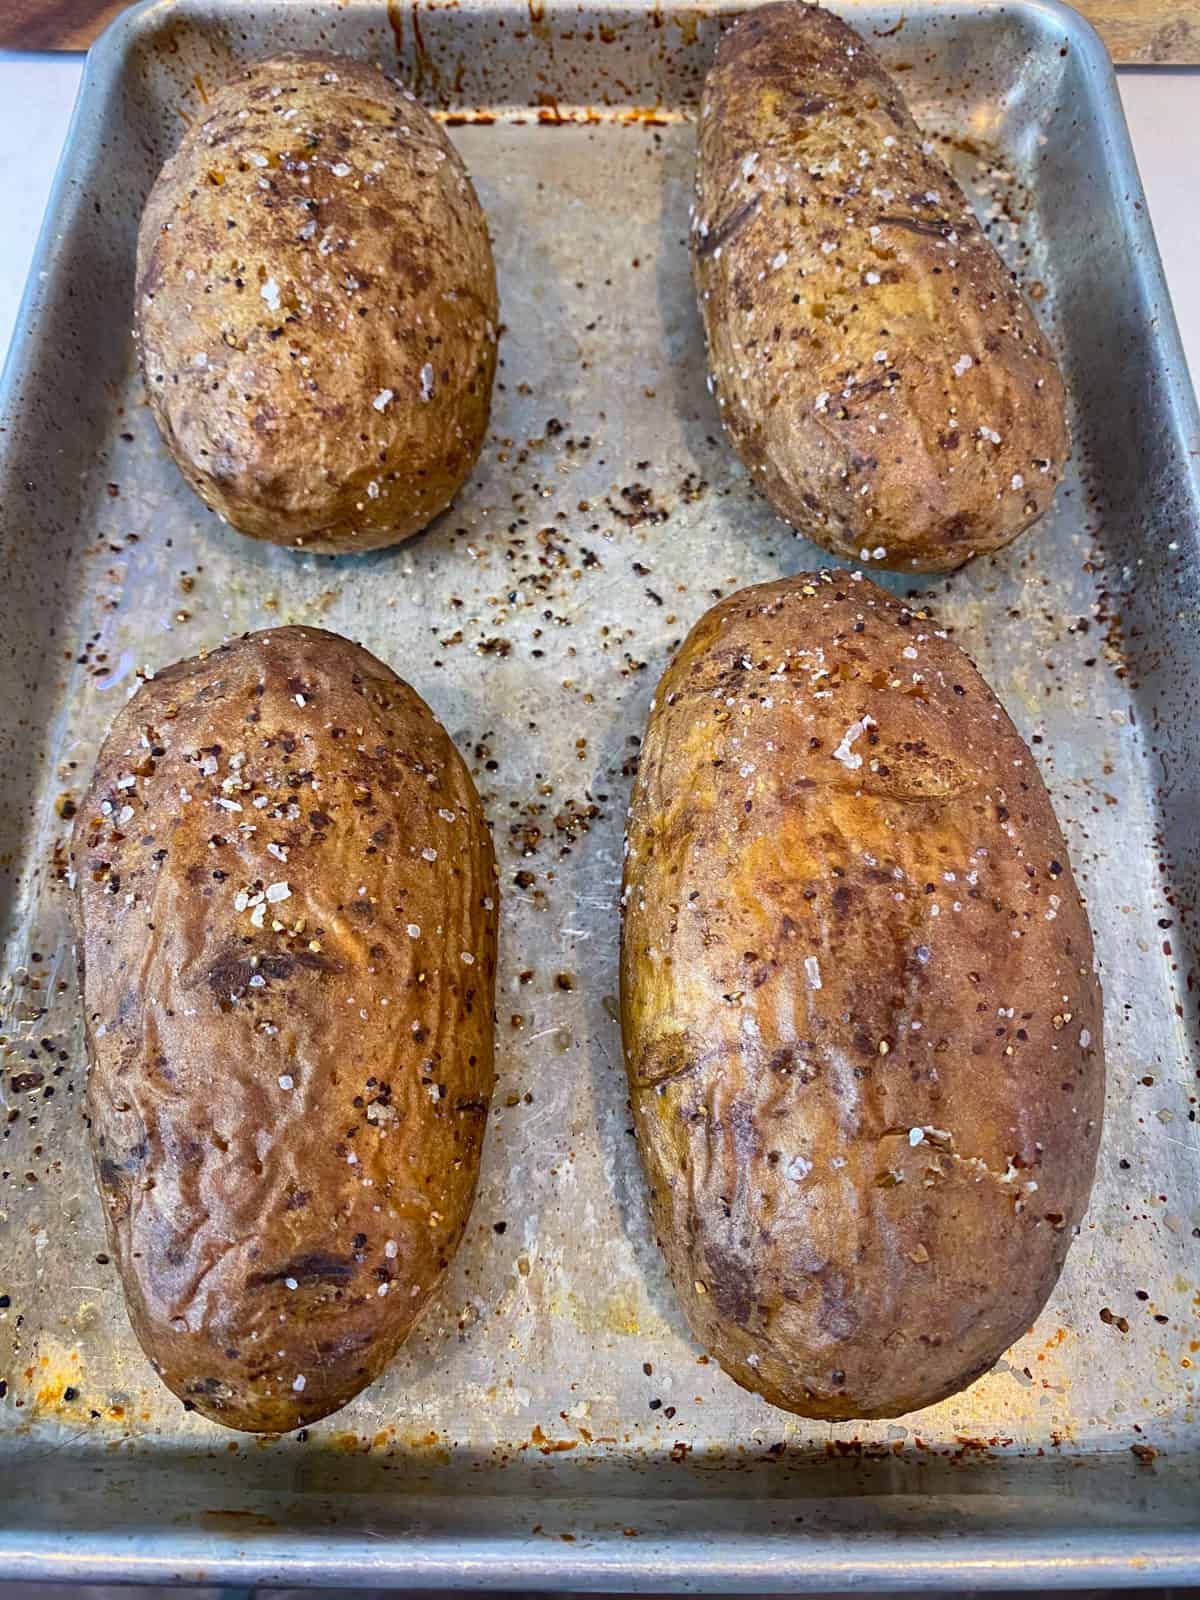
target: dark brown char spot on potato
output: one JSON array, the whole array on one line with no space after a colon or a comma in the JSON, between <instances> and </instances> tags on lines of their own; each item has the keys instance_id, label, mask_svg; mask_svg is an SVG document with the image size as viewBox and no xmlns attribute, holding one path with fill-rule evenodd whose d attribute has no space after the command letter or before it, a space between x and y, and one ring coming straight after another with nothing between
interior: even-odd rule
<instances>
[{"instance_id":1,"label":"dark brown char spot on potato","mask_svg":"<svg viewBox=\"0 0 1200 1600\"><path fill-rule=\"evenodd\" d=\"M323 1252L314 1252L291 1260L275 1271L252 1274L247 1280L247 1287L254 1288L294 1279L301 1286L317 1283L345 1284L354 1276L355 1264L352 1259Z\"/></svg>"}]
</instances>

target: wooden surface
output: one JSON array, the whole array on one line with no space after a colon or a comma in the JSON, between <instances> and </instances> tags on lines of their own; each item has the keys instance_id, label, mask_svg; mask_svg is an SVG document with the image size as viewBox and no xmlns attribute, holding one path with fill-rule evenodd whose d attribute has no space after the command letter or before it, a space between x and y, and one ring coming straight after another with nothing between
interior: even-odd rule
<instances>
[{"instance_id":1,"label":"wooden surface","mask_svg":"<svg viewBox=\"0 0 1200 1600\"><path fill-rule=\"evenodd\" d=\"M1200 0L1181 5L1169 0L1076 0L1077 7L1099 31L1116 63L1200 64ZM0 0L0 48L55 50L84 50L110 20L123 9L128 0Z\"/></svg>"}]
</instances>

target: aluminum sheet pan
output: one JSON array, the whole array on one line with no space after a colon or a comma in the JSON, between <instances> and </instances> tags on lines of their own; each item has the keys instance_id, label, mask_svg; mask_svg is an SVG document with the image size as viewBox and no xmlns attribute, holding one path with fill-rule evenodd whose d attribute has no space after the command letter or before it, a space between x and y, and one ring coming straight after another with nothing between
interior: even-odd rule
<instances>
[{"instance_id":1,"label":"aluminum sheet pan","mask_svg":"<svg viewBox=\"0 0 1200 1600\"><path fill-rule=\"evenodd\" d=\"M1084 22L1053 2L839 6L876 43L963 178L1064 354L1076 451L1053 514L1012 548L948 578L890 581L930 602L983 668L1040 758L1090 907L1106 990L1110 1085L1105 1138L1091 1211L1053 1300L1028 1335L966 1393L899 1422L830 1427L787 1416L735 1387L690 1341L647 1226L615 1023L618 876L623 812L649 697L672 648L716 595L826 559L776 520L734 459L708 394L685 242L697 91L724 13L693 6L304 3L151 0L118 20L92 54L4 381L1 467L0 858L5 905L0 1167L0 1565L8 1577L222 1577L250 1581L736 1589L1180 1582L1199 1579L1200 1152L1193 947L1200 872L1197 416L1107 58ZM189 1416L152 1375L127 1326L90 1176L64 853L69 820L107 723L141 674L247 628L313 622L359 639L420 688L470 759L496 834L504 890L498 1088L474 1218L445 1287L388 1373L341 1414L297 1436L255 1442ZM432 530L395 550L350 559L300 555L243 539L202 509L159 445L132 362L130 314L136 219L159 162L235 62L291 46L341 49L399 66L450 124L492 219L505 324L491 433L473 481Z\"/></svg>"}]
</instances>

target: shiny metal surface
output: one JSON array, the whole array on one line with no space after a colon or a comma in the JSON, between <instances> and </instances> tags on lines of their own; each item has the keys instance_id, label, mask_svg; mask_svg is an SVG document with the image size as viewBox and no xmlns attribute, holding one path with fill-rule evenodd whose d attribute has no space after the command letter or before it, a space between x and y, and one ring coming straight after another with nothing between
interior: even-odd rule
<instances>
[{"instance_id":1,"label":"shiny metal surface","mask_svg":"<svg viewBox=\"0 0 1200 1600\"><path fill-rule=\"evenodd\" d=\"M689 1341L646 1224L614 1018L619 839L637 738L665 658L716 593L823 561L753 494L709 401L685 246L695 95L717 31L716 9L475 4L443 8L151 0L117 22L91 56L0 401L0 539L3 543L0 864L6 907L0 1103L0 1568L8 1577L722 1590L1129 1585L1200 1580L1197 1366L1200 1330L1200 1159L1192 910L1200 880L1194 733L1199 700L1197 416L1106 57L1086 25L1055 4L945 6L842 6L904 76L916 113L945 146L1058 342L1073 397L1074 462L1052 516L1013 548L947 579L891 581L927 599L976 658L1040 758L1090 904L1106 994L1111 1093L1094 1205L1054 1298L1031 1332L969 1392L900 1422L829 1427L786 1416L736 1389ZM495 830L503 887L499 1084L475 1216L448 1282L389 1373L345 1411L300 1438L242 1439L188 1416L151 1374L125 1323L88 1163L63 845L101 733L137 675L241 630L286 621L315 622L359 638L422 690L470 757ZM129 338L134 229L156 166L233 59L315 43L396 62L448 118L492 219L506 328L491 436L471 485L431 531L396 550L359 558L299 557L241 539L200 507L165 456L141 400Z\"/></svg>"}]
</instances>

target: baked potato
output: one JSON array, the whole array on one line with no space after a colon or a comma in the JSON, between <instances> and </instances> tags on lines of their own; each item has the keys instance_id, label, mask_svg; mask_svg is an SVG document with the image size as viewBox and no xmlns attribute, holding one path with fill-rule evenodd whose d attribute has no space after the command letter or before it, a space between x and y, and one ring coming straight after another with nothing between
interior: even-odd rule
<instances>
[{"instance_id":1,"label":"baked potato","mask_svg":"<svg viewBox=\"0 0 1200 1600\"><path fill-rule=\"evenodd\" d=\"M1028 750L970 660L924 615L844 572L828 571L747 589L715 605L694 628L659 685L639 764L628 825L621 957L622 1017L628 1079L655 1227L694 1335L736 1381L793 1413L828 1419L887 1417L927 1406L973 1382L1033 1322L1054 1285L1088 1200L1103 1114L1102 1010L1089 927L1043 783Z\"/></svg>"},{"instance_id":2,"label":"baked potato","mask_svg":"<svg viewBox=\"0 0 1200 1600\"><path fill-rule=\"evenodd\" d=\"M207 504L247 535L318 551L365 550L395 543L422 529L448 505L475 464L488 422L498 336L496 280L486 221L465 168L449 140L408 90L370 66L343 57L285 56L255 64L218 90L155 182L145 208L138 241L135 329L148 399L167 446L187 480Z\"/></svg>"},{"instance_id":3,"label":"baked potato","mask_svg":"<svg viewBox=\"0 0 1200 1600\"><path fill-rule=\"evenodd\" d=\"M234 1428L270 1432L303 1426L342 1406L380 1372L402 1342L455 1252L471 1208L492 1087L496 898L491 840L470 776L447 734L417 694L362 648L321 629L286 627L248 636L157 674L118 714L73 831L79 964L89 1067L87 1100L98 1185L134 1331L157 1373L187 1406Z\"/></svg>"},{"instance_id":4,"label":"baked potato","mask_svg":"<svg viewBox=\"0 0 1200 1600\"><path fill-rule=\"evenodd\" d=\"M1015 282L985 235L960 187L917 126L898 87L865 41L832 12L794 0L752 8L723 36L703 90L691 249L717 403L737 451L774 508L799 531L842 558L913 571L941 571L1007 544L1047 509L1069 451L1063 384L1055 360Z\"/></svg>"}]
</instances>

